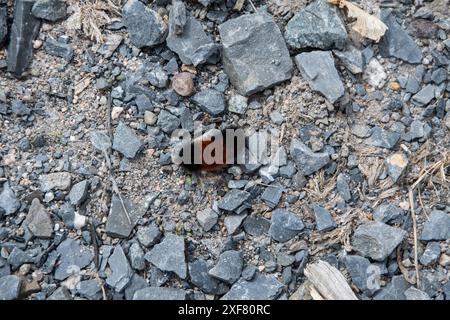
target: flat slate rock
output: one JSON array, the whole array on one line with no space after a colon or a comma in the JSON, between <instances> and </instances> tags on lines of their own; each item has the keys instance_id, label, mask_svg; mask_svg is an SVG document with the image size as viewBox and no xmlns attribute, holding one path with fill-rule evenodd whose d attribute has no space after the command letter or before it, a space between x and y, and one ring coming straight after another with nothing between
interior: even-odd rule
<instances>
[{"instance_id":1,"label":"flat slate rock","mask_svg":"<svg viewBox=\"0 0 450 320\"><path fill-rule=\"evenodd\" d=\"M8 49L7 71L19 76L23 73L30 63L33 55L33 41L38 35L41 23L39 19L33 16L31 12L32 8L36 1L34 0L15 0L13 25L11 27L10 41Z\"/></svg>"},{"instance_id":2,"label":"flat slate rock","mask_svg":"<svg viewBox=\"0 0 450 320\"><path fill-rule=\"evenodd\" d=\"M251 195L249 192L237 189L231 189L218 203L218 207L223 210L231 212L236 210L237 209L245 202L249 199Z\"/></svg>"},{"instance_id":3,"label":"flat slate rock","mask_svg":"<svg viewBox=\"0 0 450 320\"><path fill-rule=\"evenodd\" d=\"M173 234L167 234L161 243L155 245L150 251L145 254L145 259L154 265L159 269L163 271L169 272L173 272L178 275L181 279L185 279L187 274L186 273L185 248L184 238Z\"/></svg>"},{"instance_id":4,"label":"flat slate rock","mask_svg":"<svg viewBox=\"0 0 450 320\"><path fill-rule=\"evenodd\" d=\"M224 219L224 224L226 228L229 235L231 235L235 233L241 225L244 220L246 219L247 215L245 214L240 214L238 215L227 215Z\"/></svg>"},{"instance_id":5,"label":"flat slate rock","mask_svg":"<svg viewBox=\"0 0 450 320\"><path fill-rule=\"evenodd\" d=\"M19 277L15 275L6 275L8 276L1 277L0 280L0 301L9 300L15 300L19 298L20 291L21 287L21 281Z\"/></svg>"},{"instance_id":6,"label":"flat slate rock","mask_svg":"<svg viewBox=\"0 0 450 320\"><path fill-rule=\"evenodd\" d=\"M161 233L158 227L155 223L151 223L149 226L141 227L139 227L137 233L136 231L136 236L140 244L147 248L148 248L156 243L161 237Z\"/></svg>"},{"instance_id":7,"label":"flat slate rock","mask_svg":"<svg viewBox=\"0 0 450 320\"><path fill-rule=\"evenodd\" d=\"M130 38L132 44L138 48L148 47L152 47L157 45L163 43L167 36L168 27L159 14L145 5L140 0L128 0L122 10L122 20L128 31Z\"/></svg>"},{"instance_id":8,"label":"flat slate rock","mask_svg":"<svg viewBox=\"0 0 450 320\"><path fill-rule=\"evenodd\" d=\"M409 287L404 293L406 300L431 300L430 296L425 292L414 287Z\"/></svg>"},{"instance_id":9,"label":"flat slate rock","mask_svg":"<svg viewBox=\"0 0 450 320\"><path fill-rule=\"evenodd\" d=\"M67 11L67 7L65 1L61 0L37 0L35 4L33 5L32 9L32 13L35 17L53 22L55 22L62 19L66 17Z\"/></svg>"},{"instance_id":10,"label":"flat slate rock","mask_svg":"<svg viewBox=\"0 0 450 320\"><path fill-rule=\"evenodd\" d=\"M277 298L281 291L284 286L274 276L270 275L264 275L257 273L252 281L248 281L242 278L237 281L231 288L220 300L273 300Z\"/></svg>"},{"instance_id":11,"label":"flat slate rock","mask_svg":"<svg viewBox=\"0 0 450 320\"><path fill-rule=\"evenodd\" d=\"M344 24L338 13L337 7L328 3L326 0L316 0L298 12L287 24L285 34L286 41L290 47L297 49L310 48L325 49L343 49L347 41L348 35Z\"/></svg>"},{"instance_id":12,"label":"flat slate rock","mask_svg":"<svg viewBox=\"0 0 450 320\"><path fill-rule=\"evenodd\" d=\"M355 285L368 296L371 296L380 289L380 281L379 276L379 269L375 264L371 264L369 260L363 257L355 255L347 255L343 260L346 268L349 273L353 283Z\"/></svg>"},{"instance_id":13,"label":"flat slate rock","mask_svg":"<svg viewBox=\"0 0 450 320\"><path fill-rule=\"evenodd\" d=\"M100 152L107 151L112 145L109 136L102 132L98 131L94 131L90 133L90 140L92 144L97 150L102 151Z\"/></svg>"},{"instance_id":14,"label":"flat slate rock","mask_svg":"<svg viewBox=\"0 0 450 320\"><path fill-rule=\"evenodd\" d=\"M83 180L72 186L71 190L69 193L69 199L71 204L75 206L79 206L87 197L89 185L89 181L87 180Z\"/></svg>"},{"instance_id":15,"label":"flat slate rock","mask_svg":"<svg viewBox=\"0 0 450 320\"><path fill-rule=\"evenodd\" d=\"M239 251L229 250L222 253L219 257L217 264L210 270L209 270L208 274L213 277L228 283L232 284L238 280L241 274L243 266L243 260Z\"/></svg>"},{"instance_id":16,"label":"flat slate rock","mask_svg":"<svg viewBox=\"0 0 450 320\"><path fill-rule=\"evenodd\" d=\"M38 198L34 198L29 209L27 216L24 223L31 232L35 237L45 239L49 239L53 232L54 227L53 222L49 214L45 208L40 202Z\"/></svg>"},{"instance_id":17,"label":"flat slate rock","mask_svg":"<svg viewBox=\"0 0 450 320\"><path fill-rule=\"evenodd\" d=\"M229 287L225 284L211 276L208 272L208 267L206 262L202 259L198 259L188 265L190 279L192 283L203 291L204 293L217 295L221 295L225 293L229 290Z\"/></svg>"},{"instance_id":18,"label":"flat slate rock","mask_svg":"<svg viewBox=\"0 0 450 320\"><path fill-rule=\"evenodd\" d=\"M409 63L420 63L422 59L422 54L420 49L409 34L398 24L395 17L390 10L382 10L380 16L381 20L385 23L388 29L380 40L379 47L380 54L384 57L395 57Z\"/></svg>"},{"instance_id":19,"label":"flat slate rock","mask_svg":"<svg viewBox=\"0 0 450 320\"><path fill-rule=\"evenodd\" d=\"M315 153L303 143L297 139L292 139L290 148L290 152L293 159L297 166L297 169L307 176L319 170L324 167L329 163L330 159L329 154L324 152L320 153Z\"/></svg>"},{"instance_id":20,"label":"flat slate rock","mask_svg":"<svg viewBox=\"0 0 450 320\"><path fill-rule=\"evenodd\" d=\"M403 275L392 276L391 282L387 285L374 296L374 300L406 300L405 292L411 285L404 279Z\"/></svg>"},{"instance_id":21,"label":"flat slate rock","mask_svg":"<svg viewBox=\"0 0 450 320\"><path fill-rule=\"evenodd\" d=\"M213 41L209 35L207 35L203 29L202 24L188 13L183 2L181 1L173 1L170 13L169 34L166 42L169 49L176 53L184 64L196 66L207 62L216 63L220 55L220 46Z\"/></svg>"},{"instance_id":22,"label":"flat slate rock","mask_svg":"<svg viewBox=\"0 0 450 320\"><path fill-rule=\"evenodd\" d=\"M187 292L184 290L172 288L160 287L148 287L138 290L134 293L133 300L187 300Z\"/></svg>"},{"instance_id":23,"label":"flat slate rock","mask_svg":"<svg viewBox=\"0 0 450 320\"><path fill-rule=\"evenodd\" d=\"M105 230L107 234L113 237L125 238L129 237L130 234L136 224L138 220L143 214L143 209L139 206L133 203L128 199L122 195L122 200L125 207L128 210L125 212L119 197L114 194L111 201L110 211L108 216L106 225ZM129 221L126 214L128 211Z\"/></svg>"},{"instance_id":24,"label":"flat slate rock","mask_svg":"<svg viewBox=\"0 0 450 320\"><path fill-rule=\"evenodd\" d=\"M429 104L435 97L435 92L436 88L433 84L429 84L425 86L411 98L411 101L415 104L419 106L423 107Z\"/></svg>"},{"instance_id":25,"label":"flat slate rock","mask_svg":"<svg viewBox=\"0 0 450 320\"><path fill-rule=\"evenodd\" d=\"M215 116L219 115L225 111L225 100L224 95L220 92L213 89L207 89L197 93L191 97L191 101L195 104L199 106L203 111L211 115Z\"/></svg>"},{"instance_id":26,"label":"flat slate rock","mask_svg":"<svg viewBox=\"0 0 450 320\"><path fill-rule=\"evenodd\" d=\"M143 146L142 142L132 129L122 122L120 122L117 127L114 133L113 142L112 148L120 152L127 158L133 159Z\"/></svg>"},{"instance_id":27,"label":"flat slate rock","mask_svg":"<svg viewBox=\"0 0 450 320\"><path fill-rule=\"evenodd\" d=\"M260 236L267 233L269 230L271 224L270 220L267 219L263 217L253 216L249 216L244 220L243 227L246 233L251 235L254 236Z\"/></svg>"},{"instance_id":28,"label":"flat slate rock","mask_svg":"<svg viewBox=\"0 0 450 320\"><path fill-rule=\"evenodd\" d=\"M49 38L44 43L44 49L48 54L62 58L69 62L73 59L74 54L74 50L73 49L69 44L63 43L53 39Z\"/></svg>"},{"instance_id":29,"label":"flat slate rock","mask_svg":"<svg viewBox=\"0 0 450 320\"><path fill-rule=\"evenodd\" d=\"M359 226L354 233L352 239L352 245L355 250L364 256L377 261L382 261L387 258L402 241L407 234L404 230L394 227L389 226L381 222L377 221L378 222L369 222Z\"/></svg>"},{"instance_id":30,"label":"flat slate rock","mask_svg":"<svg viewBox=\"0 0 450 320\"><path fill-rule=\"evenodd\" d=\"M96 279L91 279L87 280L84 280L79 282L79 283L76 287L77 293L80 297L85 298L91 300L101 300L103 296L102 295L102 291L101 287L99 283Z\"/></svg>"},{"instance_id":31,"label":"flat slate rock","mask_svg":"<svg viewBox=\"0 0 450 320\"><path fill-rule=\"evenodd\" d=\"M335 221L328 210L317 204L313 205L314 216L315 214L316 227L319 232L324 232L329 231L337 227L337 225Z\"/></svg>"},{"instance_id":32,"label":"flat slate rock","mask_svg":"<svg viewBox=\"0 0 450 320\"><path fill-rule=\"evenodd\" d=\"M275 240L279 242L285 242L293 238L298 234L304 229L304 225L301 219L294 214L284 209L277 209L272 212L271 225L269 231L270 236Z\"/></svg>"},{"instance_id":33,"label":"flat slate rock","mask_svg":"<svg viewBox=\"0 0 450 320\"><path fill-rule=\"evenodd\" d=\"M131 280L133 273L127 258L121 246L117 245L114 250L113 254L109 257L108 262L109 266L111 270L111 273L106 280L106 282L110 287L114 288L116 292L122 292L127 286Z\"/></svg>"},{"instance_id":34,"label":"flat slate rock","mask_svg":"<svg viewBox=\"0 0 450 320\"><path fill-rule=\"evenodd\" d=\"M20 202L14 192L10 187L9 183L5 182L0 190L0 218L1 216L1 212L3 211L5 215L10 215L16 213L20 208Z\"/></svg>"},{"instance_id":35,"label":"flat slate rock","mask_svg":"<svg viewBox=\"0 0 450 320\"><path fill-rule=\"evenodd\" d=\"M45 175L41 175L39 179L40 181L40 187L41 191L46 192L53 190L67 190L70 188L71 184L71 174L68 172L56 172L54 173L47 174Z\"/></svg>"},{"instance_id":36,"label":"flat slate rock","mask_svg":"<svg viewBox=\"0 0 450 320\"><path fill-rule=\"evenodd\" d=\"M396 222L399 223L403 222L404 218L405 218L405 214L404 210L397 206L391 203L387 202L381 204L374 210L373 215L375 221L379 221L387 224Z\"/></svg>"},{"instance_id":37,"label":"flat slate rock","mask_svg":"<svg viewBox=\"0 0 450 320\"><path fill-rule=\"evenodd\" d=\"M425 250L419 260L422 265L427 266L436 262L439 258L441 254L441 250L440 246L438 242L429 242L426 247Z\"/></svg>"},{"instance_id":38,"label":"flat slate rock","mask_svg":"<svg viewBox=\"0 0 450 320\"><path fill-rule=\"evenodd\" d=\"M8 12L7 11L7 7L5 6L0 5L0 47L6 37L8 31L7 26L7 16Z\"/></svg>"},{"instance_id":39,"label":"flat slate rock","mask_svg":"<svg viewBox=\"0 0 450 320\"><path fill-rule=\"evenodd\" d=\"M229 77L231 82L240 94L247 96L273 86L291 78L293 66L290 56L282 35L278 27L271 16L265 12L243 15L227 21L218 27L223 46L222 54L224 70Z\"/></svg>"},{"instance_id":40,"label":"flat slate rock","mask_svg":"<svg viewBox=\"0 0 450 320\"><path fill-rule=\"evenodd\" d=\"M446 240L450 238L450 216L443 211L433 210L429 216L429 220L425 222L420 238L420 239L424 241L437 240Z\"/></svg>"},{"instance_id":41,"label":"flat slate rock","mask_svg":"<svg viewBox=\"0 0 450 320\"><path fill-rule=\"evenodd\" d=\"M90 264L94 257L92 253L88 248L81 245L78 241L68 238L59 245L56 250L60 256L58 265L55 271L54 278L61 281L64 280L72 274L79 271Z\"/></svg>"},{"instance_id":42,"label":"flat slate rock","mask_svg":"<svg viewBox=\"0 0 450 320\"><path fill-rule=\"evenodd\" d=\"M363 72L364 68L364 62L361 50L358 49L352 45L348 45L344 50L333 50L333 53L340 61L351 73L355 74L359 74Z\"/></svg>"},{"instance_id":43,"label":"flat slate rock","mask_svg":"<svg viewBox=\"0 0 450 320\"><path fill-rule=\"evenodd\" d=\"M366 143L373 146L378 147L390 149L393 149L399 140L401 135L399 133L383 129L383 128L377 126L377 127L372 128L372 133L370 137L366 139Z\"/></svg>"}]
</instances>

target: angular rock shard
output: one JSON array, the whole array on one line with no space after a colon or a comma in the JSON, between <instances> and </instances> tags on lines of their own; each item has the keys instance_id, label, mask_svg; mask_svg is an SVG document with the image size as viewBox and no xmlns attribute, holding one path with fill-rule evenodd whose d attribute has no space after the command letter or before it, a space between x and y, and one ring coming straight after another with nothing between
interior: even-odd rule
<instances>
[{"instance_id":1,"label":"angular rock shard","mask_svg":"<svg viewBox=\"0 0 450 320\"><path fill-rule=\"evenodd\" d=\"M229 20L218 27L223 46L222 52L224 68L232 83L241 94L246 96L266 89L291 78L293 64L281 33L278 27L270 15L261 11L260 13L244 15L234 19Z\"/></svg>"}]
</instances>

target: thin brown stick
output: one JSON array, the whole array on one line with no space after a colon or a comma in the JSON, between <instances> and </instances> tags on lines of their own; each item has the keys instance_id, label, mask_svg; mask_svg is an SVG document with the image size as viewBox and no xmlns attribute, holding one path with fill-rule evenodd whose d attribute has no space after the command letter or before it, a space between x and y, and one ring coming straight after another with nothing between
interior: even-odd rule
<instances>
[{"instance_id":1,"label":"thin brown stick","mask_svg":"<svg viewBox=\"0 0 450 320\"><path fill-rule=\"evenodd\" d=\"M255 13L257 12L257 8L256 7L252 1L253 0L249 0L249 2L251 5Z\"/></svg>"},{"instance_id":2,"label":"thin brown stick","mask_svg":"<svg viewBox=\"0 0 450 320\"><path fill-rule=\"evenodd\" d=\"M415 212L414 207L414 197L412 188L410 188L408 193L409 197L410 209L411 215L413 222L413 227L414 247L414 259L416 278L416 284L419 289L420 283L420 278L418 260L418 250L417 229L417 225Z\"/></svg>"}]
</instances>

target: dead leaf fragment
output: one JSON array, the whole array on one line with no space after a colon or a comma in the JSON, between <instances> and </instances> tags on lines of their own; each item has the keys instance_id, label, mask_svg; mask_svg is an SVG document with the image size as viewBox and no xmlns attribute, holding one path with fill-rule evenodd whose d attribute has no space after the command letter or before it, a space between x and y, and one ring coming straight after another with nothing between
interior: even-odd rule
<instances>
[{"instance_id":1,"label":"dead leaf fragment","mask_svg":"<svg viewBox=\"0 0 450 320\"><path fill-rule=\"evenodd\" d=\"M347 16L350 18L354 18L356 19L351 28L364 37L368 38L376 42L378 42L385 33L388 28L383 22L376 17L368 13L362 9L352 3L345 0L328 0L329 3L339 6L339 8L347 8Z\"/></svg>"}]
</instances>

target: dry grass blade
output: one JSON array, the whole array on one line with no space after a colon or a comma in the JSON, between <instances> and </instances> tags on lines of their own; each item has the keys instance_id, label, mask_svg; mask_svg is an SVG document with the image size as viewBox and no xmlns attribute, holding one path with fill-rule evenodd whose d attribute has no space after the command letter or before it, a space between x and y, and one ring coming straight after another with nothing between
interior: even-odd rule
<instances>
[{"instance_id":1,"label":"dry grass blade","mask_svg":"<svg viewBox=\"0 0 450 320\"><path fill-rule=\"evenodd\" d=\"M368 13L362 9L352 3L345 0L328 0L329 3L339 6L341 8L347 8L347 16L350 18L355 18L356 20L352 27L352 29L359 33L362 36L378 42L385 33L388 28L383 22L376 17Z\"/></svg>"},{"instance_id":2,"label":"dry grass blade","mask_svg":"<svg viewBox=\"0 0 450 320\"><path fill-rule=\"evenodd\" d=\"M79 1L79 5L81 14L81 26L83 31L90 39L100 43L104 42L103 41L103 37L101 29L102 27L111 22L113 17L120 17L120 0L83 0Z\"/></svg>"}]
</instances>

